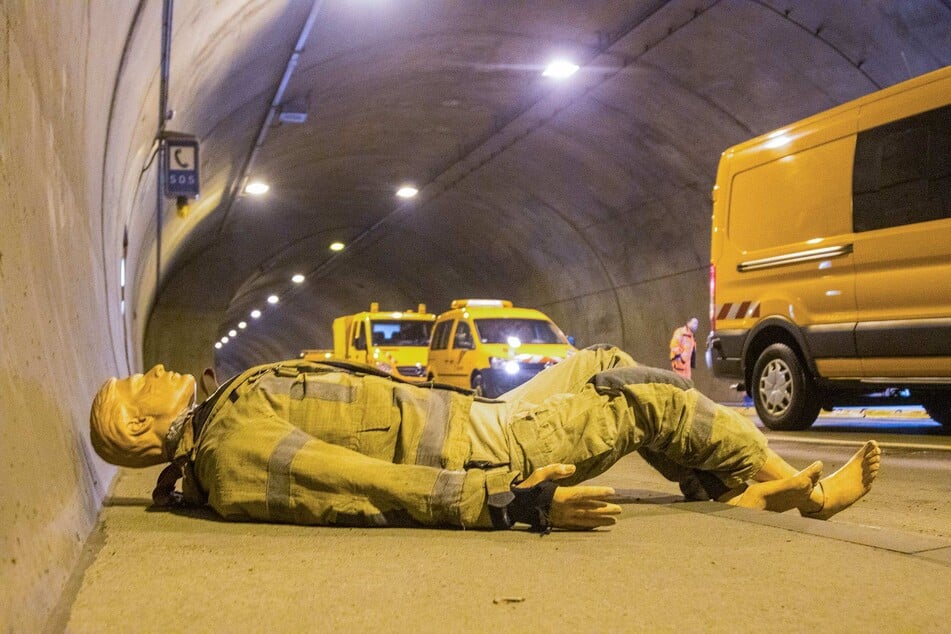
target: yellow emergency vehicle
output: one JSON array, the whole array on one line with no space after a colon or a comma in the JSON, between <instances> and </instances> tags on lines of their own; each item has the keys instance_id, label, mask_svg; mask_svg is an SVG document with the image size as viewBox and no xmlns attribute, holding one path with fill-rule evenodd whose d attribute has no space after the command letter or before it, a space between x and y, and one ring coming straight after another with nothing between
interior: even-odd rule
<instances>
[{"instance_id":1,"label":"yellow emergency vehicle","mask_svg":"<svg viewBox=\"0 0 951 634\"><path fill-rule=\"evenodd\" d=\"M951 428L951 66L839 106L726 150L721 157L713 197L711 260L711 335L707 354L716 376L737 379L750 394L763 424L774 429L804 429L813 423L821 408L886 400L923 405L931 417Z\"/></svg>"},{"instance_id":2,"label":"yellow emergency vehicle","mask_svg":"<svg viewBox=\"0 0 951 634\"><path fill-rule=\"evenodd\" d=\"M377 302L372 302L369 310L336 318L333 322L333 357L368 364L400 378L418 382L425 381L427 377L428 347L431 331L436 315L426 312L426 304L420 304L416 311L381 311ZM310 356L305 353L304 357L318 360L329 351L314 350Z\"/></svg>"},{"instance_id":3,"label":"yellow emergency vehicle","mask_svg":"<svg viewBox=\"0 0 951 634\"><path fill-rule=\"evenodd\" d=\"M450 310L439 315L435 324L429 350L430 373L434 380L461 387L470 388L485 396L495 397L523 383L545 368L557 363L574 353L575 349L564 334L547 315L538 310L513 307L512 301L493 299L460 299L452 302Z\"/></svg>"},{"instance_id":4,"label":"yellow emergency vehicle","mask_svg":"<svg viewBox=\"0 0 951 634\"><path fill-rule=\"evenodd\" d=\"M303 359L313 361L321 361L334 358L334 353L333 349L306 349L301 351L300 357Z\"/></svg>"}]
</instances>

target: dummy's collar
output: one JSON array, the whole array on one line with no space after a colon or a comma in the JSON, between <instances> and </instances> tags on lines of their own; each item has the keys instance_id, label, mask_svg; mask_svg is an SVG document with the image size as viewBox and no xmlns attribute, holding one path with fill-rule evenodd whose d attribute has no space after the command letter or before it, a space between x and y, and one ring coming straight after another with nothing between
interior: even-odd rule
<instances>
[{"instance_id":1,"label":"dummy's collar","mask_svg":"<svg viewBox=\"0 0 951 634\"><path fill-rule=\"evenodd\" d=\"M170 462L174 460L177 449L186 429L186 423L190 422L194 413L194 408L186 408L173 422L170 426L163 443L163 456L165 460Z\"/></svg>"}]
</instances>

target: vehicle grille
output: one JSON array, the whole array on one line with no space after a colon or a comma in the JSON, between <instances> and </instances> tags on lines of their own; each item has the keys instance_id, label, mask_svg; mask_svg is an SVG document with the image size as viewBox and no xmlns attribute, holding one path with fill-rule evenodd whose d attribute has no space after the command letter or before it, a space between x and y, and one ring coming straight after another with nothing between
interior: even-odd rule
<instances>
[{"instance_id":1,"label":"vehicle grille","mask_svg":"<svg viewBox=\"0 0 951 634\"><path fill-rule=\"evenodd\" d=\"M397 369L400 374L404 376L421 377L425 375L425 367L409 366L398 366Z\"/></svg>"},{"instance_id":2,"label":"vehicle grille","mask_svg":"<svg viewBox=\"0 0 951 634\"><path fill-rule=\"evenodd\" d=\"M520 363L520 370L519 374L529 374L533 376L553 364L537 363Z\"/></svg>"}]
</instances>

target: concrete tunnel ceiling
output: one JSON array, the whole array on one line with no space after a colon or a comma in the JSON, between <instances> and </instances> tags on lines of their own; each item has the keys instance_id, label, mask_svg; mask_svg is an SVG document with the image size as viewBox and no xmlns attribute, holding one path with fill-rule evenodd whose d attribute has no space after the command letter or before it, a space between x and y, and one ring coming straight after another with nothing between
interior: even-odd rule
<instances>
[{"instance_id":1,"label":"concrete tunnel ceiling","mask_svg":"<svg viewBox=\"0 0 951 634\"><path fill-rule=\"evenodd\" d=\"M328 0L318 4L312 27L305 28L315 4L298 2L175 3L170 104L177 114L168 127L198 135L202 145L203 203L184 221L168 210L163 227L168 240L162 286L146 338L145 359L195 364L174 346L196 322L181 317L191 314L205 320L199 345L209 347L257 306L265 314L216 353L224 371L330 344L330 320L379 300L384 308L405 309L424 301L436 313L458 297L503 297L545 310L582 345L611 340L647 363L664 364L666 339L673 327L695 313L706 326L710 193L720 153L725 147L851 99L951 63L951 4L946 0L902 2L764 0L587 2L420 2ZM306 111L306 122L269 124L256 151L256 141L302 30L305 44L280 100L283 109ZM545 64L557 57L573 60L581 70L562 82L541 75ZM260 198L239 193L245 175L266 180L272 189ZM421 189L416 199L401 202L394 191L405 182ZM327 248L336 239L349 246L337 255ZM308 279L297 287L289 279L298 271ZM273 292L283 299L273 308L264 299Z\"/></svg>"}]
</instances>

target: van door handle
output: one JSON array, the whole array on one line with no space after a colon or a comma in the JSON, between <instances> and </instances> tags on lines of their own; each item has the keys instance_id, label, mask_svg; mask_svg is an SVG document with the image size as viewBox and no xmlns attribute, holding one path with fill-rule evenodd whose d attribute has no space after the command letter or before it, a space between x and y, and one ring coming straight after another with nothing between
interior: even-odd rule
<instances>
[{"instance_id":1,"label":"van door handle","mask_svg":"<svg viewBox=\"0 0 951 634\"><path fill-rule=\"evenodd\" d=\"M743 272L765 269L794 264L823 259L838 257L851 254L853 250L853 242L843 245L833 246L796 252L742 262L737 265L737 272Z\"/></svg>"}]
</instances>

